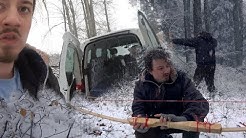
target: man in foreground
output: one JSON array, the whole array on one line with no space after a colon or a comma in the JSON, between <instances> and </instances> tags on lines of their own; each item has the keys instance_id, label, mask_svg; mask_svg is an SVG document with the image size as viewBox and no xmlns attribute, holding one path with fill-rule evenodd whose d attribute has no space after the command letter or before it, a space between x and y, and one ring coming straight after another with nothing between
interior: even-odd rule
<instances>
[{"instance_id":1,"label":"man in foreground","mask_svg":"<svg viewBox=\"0 0 246 138\"><path fill-rule=\"evenodd\" d=\"M56 78L52 72L51 68L46 65L44 61L36 51L26 46L26 42L29 32L31 25L33 15L35 6L35 0L0 0L1 7L0 16L0 69L0 95L5 101L9 101L14 94L19 93L23 93L26 89L29 93L29 94L35 98L37 98L37 93L41 88L41 86L47 86L58 92L59 92L59 88L58 83Z\"/></svg>"}]
</instances>

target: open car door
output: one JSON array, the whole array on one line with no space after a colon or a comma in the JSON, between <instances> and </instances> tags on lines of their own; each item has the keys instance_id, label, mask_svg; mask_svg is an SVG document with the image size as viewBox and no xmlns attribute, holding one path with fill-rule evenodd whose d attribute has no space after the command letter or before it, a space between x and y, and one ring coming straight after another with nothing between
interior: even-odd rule
<instances>
[{"instance_id":1,"label":"open car door","mask_svg":"<svg viewBox=\"0 0 246 138\"><path fill-rule=\"evenodd\" d=\"M160 45L160 43L155 33L147 20L147 19L144 14L140 11L138 11L138 18L139 28L142 34L144 40L146 44L145 44L144 48L148 48L146 49L153 47L151 48L155 47L159 47Z\"/></svg>"},{"instance_id":2,"label":"open car door","mask_svg":"<svg viewBox=\"0 0 246 138\"><path fill-rule=\"evenodd\" d=\"M79 47L80 43L79 42L70 32L66 32L63 36L63 44L62 51L60 56L59 73L59 77L58 81L60 86L60 90L63 95L64 95L66 102L69 102L72 93L75 89L75 81L74 83L75 77L77 77L81 79L81 61L79 57L81 56L81 51L80 53ZM77 71L76 72L76 73L73 72Z\"/></svg>"}]
</instances>

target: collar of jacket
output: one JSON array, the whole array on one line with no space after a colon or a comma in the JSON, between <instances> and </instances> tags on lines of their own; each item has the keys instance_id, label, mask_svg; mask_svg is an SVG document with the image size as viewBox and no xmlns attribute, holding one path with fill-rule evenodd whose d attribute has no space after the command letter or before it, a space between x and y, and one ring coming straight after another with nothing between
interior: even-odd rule
<instances>
[{"instance_id":1,"label":"collar of jacket","mask_svg":"<svg viewBox=\"0 0 246 138\"><path fill-rule=\"evenodd\" d=\"M37 98L37 93L39 89L43 84L45 80L47 73L47 67L45 63L39 54L35 51L29 48L24 48L20 53L17 60L15 62L15 67L17 67L19 71L20 75L20 78L24 89L28 90L29 93L35 98Z\"/></svg>"},{"instance_id":2,"label":"collar of jacket","mask_svg":"<svg viewBox=\"0 0 246 138\"><path fill-rule=\"evenodd\" d=\"M140 81L145 82L150 82L156 84L158 86L159 86L163 84L173 84L176 80L178 76L177 73L177 72L172 66L170 76L170 81L161 83L162 84L158 85L156 81L154 81L154 79L152 75L145 69L141 74L140 79ZM149 79L148 75L149 76L150 75L152 79Z\"/></svg>"}]
</instances>

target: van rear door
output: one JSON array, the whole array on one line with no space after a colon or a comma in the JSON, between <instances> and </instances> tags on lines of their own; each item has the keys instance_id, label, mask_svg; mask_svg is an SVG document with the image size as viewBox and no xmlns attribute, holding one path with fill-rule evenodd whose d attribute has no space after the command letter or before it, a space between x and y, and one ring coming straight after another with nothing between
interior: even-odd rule
<instances>
[{"instance_id":1,"label":"van rear door","mask_svg":"<svg viewBox=\"0 0 246 138\"><path fill-rule=\"evenodd\" d=\"M160 45L160 43L155 33L147 20L147 19L144 14L140 11L138 11L138 21L139 27L143 37L146 44L146 45L143 46L146 48L155 47L159 47Z\"/></svg>"},{"instance_id":2,"label":"van rear door","mask_svg":"<svg viewBox=\"0 0 246 138\"><path fill-rule=\"evenodd\" d=\"M80 43L79 42L70 32L66 32L63 36L63 44L62 51L60 57L59 72L59 76L58 81L60 86L60 90L63 95L64 95L66 102L69 102L72 93L75 89L75 84L74 79L82 81L81 68L81 59L79 58L81 55L79 48Z\"/></svg>"}]
</instances>

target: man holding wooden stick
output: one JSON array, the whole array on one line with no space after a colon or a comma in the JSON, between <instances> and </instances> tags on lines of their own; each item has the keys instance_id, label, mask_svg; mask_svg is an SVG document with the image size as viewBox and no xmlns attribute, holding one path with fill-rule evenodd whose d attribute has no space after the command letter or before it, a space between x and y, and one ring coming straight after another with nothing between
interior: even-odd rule
<instances>
[{"instance_id":1,"label":"man holding wooden stick","mask_svg":"<svg viewBox=\"0 0 246 138\"><path fill-rule=\"evenodd\" d=\"M171 60L171 54L167 50L161 49L153 49L148 51L144 59L145 65L145 70L142 74L141 78L136 84L134 91L134 100L132 106L133 116L137 117L156 118L160 118L160 121L164 123L168 121L176 122L185 121L203 121L209 110L209 105L206 99L202 95L196 88L191 80L187 77L185 73L175 70ZM135 123L133 128L136 130L135 133L136 138L172 138L171 133L183 133L183 138L199 138L199 132L189 132L180 130L172 129L168 129L164 127L160 127L150 128L147 124Z\"/></svg>"}]
</instances>

